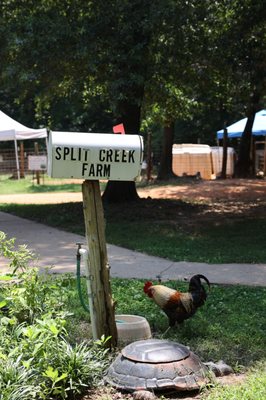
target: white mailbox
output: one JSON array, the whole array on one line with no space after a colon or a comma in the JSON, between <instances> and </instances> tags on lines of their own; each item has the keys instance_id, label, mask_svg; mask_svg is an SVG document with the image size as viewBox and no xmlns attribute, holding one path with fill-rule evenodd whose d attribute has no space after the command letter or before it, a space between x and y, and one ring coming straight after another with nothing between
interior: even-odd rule
<instances>
[{"instance_id":1,"label":"white mailbox","mask_svg":"<svg viewBox=\"0 0 266 400\"><path fill-rule=\"evenodd\" d=\"M60 178L74 178L92 180L114 180L133 181L139 176L143 157L143 140L141 136L137 135L128 135L97 133L65 132L50 132L48 150L48 173L51 177Z\"/></svg>"}]
</instances>

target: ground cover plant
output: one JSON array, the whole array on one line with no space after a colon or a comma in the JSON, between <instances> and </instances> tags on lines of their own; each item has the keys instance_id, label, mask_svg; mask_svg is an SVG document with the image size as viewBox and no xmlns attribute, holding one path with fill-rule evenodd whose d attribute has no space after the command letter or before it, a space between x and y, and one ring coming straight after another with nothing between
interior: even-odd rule
<instances>
[{"instance_id":1,"label":"ground cover plant","mask_svg":"<svg viewBox=\"0 0 266 400\"><path fill-rule=\"evenodd\" d=\"M84 398L112 400L107 393L98 398L97 390L90 396L90 392L103 375L112 355L108 354L101 345L92 345L90 331L89 316L83 309L79 302L75 278L71 275L39 275L36 269L28 269L27 249L23 246L15 250L13 241L7 238L2 233L1 240L0 253L7 256L13 260L12 269L17 271L22 268L27 275L18 275L21 281L14 285L1 287L0 311L0 344L1 370L0 376L1 400L32 399L32 394L36 393L36 399L50 399L70 398L89 389L88 394ZM235 372L251 371L249 378L258 394L263 393L265 381L263 373L265 369L266 351L265 335L266 321L265 311L266 303L266 287L253 287L212 285L206 305L198 310L197 314L178 328L172 328L164 337L187 345L205 361L216 361L222 359L234 368ZM143 280L112 279L112 290L117 314L135 314L145 316L151 325L154 337L160 338L167 327L167 318L150 299L143 294ZM224 393L225 398L230 398L228 389L216 392L214 387L213 397L209 390L201 395L211 399L221 399L217 393ZM186 291L188 286L187 282L168 281L166 285ZM240 393L250 392L250 383L240 389ZM82 285L83 296L86 302L86 289L84 279ZM264 398L248 396L252 400ZM237 399L241 397L230 397Z\"/></svg>"},{"instance_id":2,"label":"ground cover plant","mask_svg":"<svg viewBox=\"0 0 266 400\"><path fill-rule=\"evenodd\" d=\"M69 290L73 292L72 278L63 275L56 278L48 274L40 275L37 268L29 267L28 261L32 260L32 255L25 246L20 246L17 251L14 245L14 239L8 239L3 232L0 232L0 254L10 259L10 274L1 278L0 309L0 400L60 399L73 399L83 393L85 389L95 387L102 376L108 362L107 351L104 347L105 339L93 342L88 337L86 342L72 342L67 328L73 312L69 306Z\"/></svg>"}]
</instances>

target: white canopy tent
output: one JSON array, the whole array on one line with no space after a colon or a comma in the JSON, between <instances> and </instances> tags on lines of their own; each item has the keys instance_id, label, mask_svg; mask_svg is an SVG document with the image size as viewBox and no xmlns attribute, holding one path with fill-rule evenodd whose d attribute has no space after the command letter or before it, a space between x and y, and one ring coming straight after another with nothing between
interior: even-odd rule
<instances>
[{"instance_id":1,"label":"white canopy tent","mask_svg":"<svg viewBox=\"0 0 266 400\"><path fill-rule=\"evenodd\" d=\"M47 144L47 129L35 129L29 128L16 121L4 113L5 112L0 111L0 141L14 141L15 147L15 151L16 163L18 179L20 178L20 173L18 153L17 140L22 140L46 138L46 146Z\"/></svg>"}]
</instances>

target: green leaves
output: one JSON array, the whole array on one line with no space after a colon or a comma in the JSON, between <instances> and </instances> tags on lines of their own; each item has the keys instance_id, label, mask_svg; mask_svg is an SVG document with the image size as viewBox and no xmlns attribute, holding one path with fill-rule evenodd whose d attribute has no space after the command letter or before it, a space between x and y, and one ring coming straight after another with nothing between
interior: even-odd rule
<instances>
[{"instance_id":1,"label":"green leaves","mask_svg":"<svg viewBox=\"0 0 266 400\"><path fill-rule=\"evenodd\" d=\"M68 375L65 373L59 376L59 374L57 370L54 370L50 365L45 372L44 371L43 376L47 377L52 380L53 385L61 380L65 379Z\"/></svg>"},{"instance_id":2,"label":"green leaves","mask_svg":"<svg viewBox=\"0 0 266 400\"><path fill-rule=\"evenodd\" d=\"M64 327L64 323L59 313L58 316L44 315L40 318L30 323L18 324L18 321L5 317L0 318L0 387L3 400L14 399L11 395L19 390L22 399L31 400L34 392L39 399L46 399L56 395L63 400L72 394L81 393L85 387L95 385L102 376L107 364L107 351L104 347L105 339L95 343L89 342L73 345L68 343L68 335Z\"/></svg>"},{"instance_id":3,"label":"green leaves","mask_svg":"<svg viewBox=\"0 0 266 400\"><path fill-rule=\"evenodd\" d=\"M28 249L26 245L19 245L16 250L15 245L15 238L7 239L7 238L4 232L0 231L0 253L6 258L10 260L10 265L12 276L18 272L22 272L26 269L28 265L35 257L34 253Z\"/></svg>"},{"instance_id":4,"label":"green leaves","mask_svg":"<svg viewBox=\"0 0 266 400\"><path fill-rule=\"evenodd\" d=\"M48 378L51 382L51 391L50 389L51 395L61 395L62 398L65 398L64 387L61 385L62 381L66 380L67 377L68 379L68 374L66 373L64 373L59 376L59 374L58 370L54 370L53 367L49 366L48 367L42 374L45 378Z\"/></svg>"},{"instance_id":5,"label":"green leaves","mask_svg":"<svg viewBox=\"0 0 266 400\"><path fill-rule=\"evenodd\" d=\"M0 309L6 306L7 302L5 301L0 301Z\"/></svg>"},{"instance_id":6,"label":"green leaves","mask_svg":"<svg viewBox=\"0 0 266 400\"><path fill-rule=\"evenodd\" d=\"M0 311L0 400L32 400L32 398L45 399L53 397L64 399L81 392L86 387L95 385L101 377L106 367L107 353L104 345L108 339L103 338L96 343L90 342L70 345L66 326L67 319L71 315L67 307L69 296L74 294L69 291L72 281L72 277L64 276L55 277L48 274L40 275L37 268L32 268L24 263L22 271L15 269L20 277L20 281L15 281L2 289L0 304L0 308L8 306L8 316L4 316ZM18 260L25 250L23 246L18 250L14 250L15 239L8 239L2 232L1 237L2 254Z\"/></svg>"}]
</instances>

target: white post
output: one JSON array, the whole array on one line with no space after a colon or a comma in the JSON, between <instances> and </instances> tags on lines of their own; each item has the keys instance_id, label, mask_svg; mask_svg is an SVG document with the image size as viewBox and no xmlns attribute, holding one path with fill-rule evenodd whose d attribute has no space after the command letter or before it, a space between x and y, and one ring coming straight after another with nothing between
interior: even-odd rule
<instances>
[{"instance_id":1,"label":"white post","mask_svg":"<svg viewBox=\"0 0 266 400\"><path fill-rule=\"evenodd\" d=\"M15 138L14 140L15 148L16 163L17 173L17 177L19 181L20 178L20 169L18 155L18 151L17 142Z\"/></svg>"}]
</instances>

